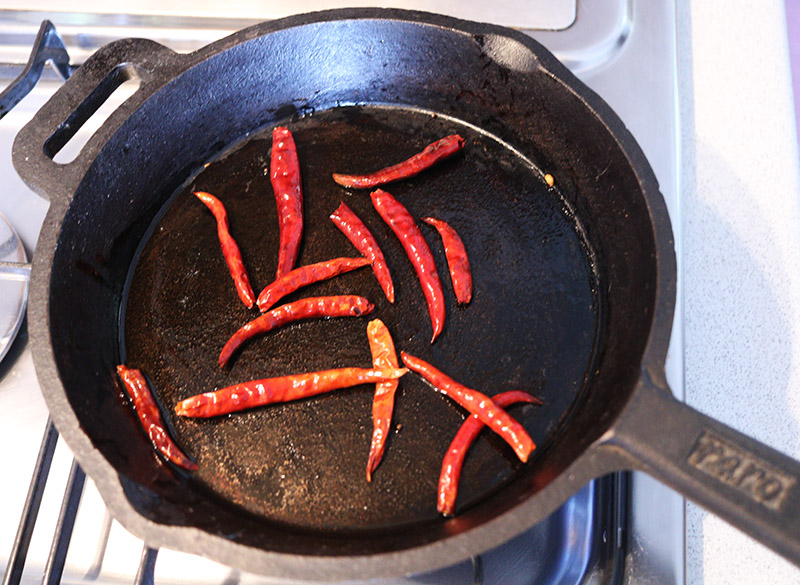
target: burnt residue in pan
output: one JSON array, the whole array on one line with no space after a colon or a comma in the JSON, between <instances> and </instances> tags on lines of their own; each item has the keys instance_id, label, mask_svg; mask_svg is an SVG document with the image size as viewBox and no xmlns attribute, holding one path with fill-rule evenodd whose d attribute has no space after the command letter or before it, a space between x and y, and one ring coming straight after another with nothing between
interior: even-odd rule
<instances>
[{"instance_id":1,"label":"burnt residue in pan","mask_svg":"<svg viewBox=\"0 0 800 585\"><path fill-rule=\"evenodd\" d=\"M372 365L365 329L369 319L379 317L387 324L399 348L429 361L463 383L491 395L510 389L530 390L544 401L544 407L525 406L512 409L542 450L566 417L591 366L599 319L593 260L582 233L557 190L548 186L541 171L500 142L458 122L419 111L385 107L355 107L330 110L288 122L297 143L304 187L305 233L298 264L358 254L328 217L343 200L362 218L381 244L396 286L396 304L389 304L369 268L359 270L294 293L283 301L314 295L355 294L366 296L376 307L372 316L298 323L248 342L226 370L216 365L220 348L234 331L259 313L242 307L219 248L213 216L191 191L208 190L223 201L256 293L273 279L277 262L278 222L268 171L271 127L252 136L206 167L177 194L157 221L139 255L129 286L123 321L125 362L148 373L158 398L169 413L177 402L191 395L251 379L339 367ZM368 484L364 476L370 441L373 386L362 386L306 400L205 420L171 417L177 441L201 467L189 480L225 501L272 522L326 532L370 530L436 520L436 486L443 454L464 418L465 412L410 373L400 381L392 433L383 461ZM446 294L447 314L443 335L431 346L430 320L418 280L398 241L372 208L368 191L344 190L332 181L331 172L367 172L406 158L437 138L456 132L468 139L464 152L415 178L385 187L417 217L432 216L444 219L458 231L466 244L473 270L474 296L469 306L455 304L440 240L433 228L421 227L434 253ZM488 496L514 478L522 466L503 442L485 431L467 458L458 503L461 509Z\"/></svg>"}]
</instances>

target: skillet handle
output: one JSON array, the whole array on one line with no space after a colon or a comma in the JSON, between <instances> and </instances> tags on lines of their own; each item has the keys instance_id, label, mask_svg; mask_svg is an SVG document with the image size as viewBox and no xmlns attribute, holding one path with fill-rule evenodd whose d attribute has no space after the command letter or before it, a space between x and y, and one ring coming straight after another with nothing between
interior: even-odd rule
<instances>
[{"instance_id":1,"label":"skillet handle","mask_svg":"<svg viewBox=\"0 0 800 585\"><path fill-rule=\"evenodd\" d=\"M606 439L606 445L622 448L635 467L653 476L761 542L794 563L800 566L800 463L789 457L713 419L674 399L668 388L661 388L651 381L642 381L621 419Z\"/></svg>"},{"instance_id":2,"label":"skillet handle","mask_svg":"<svg viewBox=\"0 0 800 585\"><path fill-rule=\"evenodd\" d=\"M110 43L97 51L67 79L63 85L17 134L12 151L12 161L19 175L35 192L54 203L68 203L81 180L105 142L139 104L170 78L178 64L180 55L158 43L142 39L125 39ZM131 79L141 80L137 91L114 111L83 147L75 159L67 163L54 162L53 158L120 85Z\"/></svg>"}]
</instances>

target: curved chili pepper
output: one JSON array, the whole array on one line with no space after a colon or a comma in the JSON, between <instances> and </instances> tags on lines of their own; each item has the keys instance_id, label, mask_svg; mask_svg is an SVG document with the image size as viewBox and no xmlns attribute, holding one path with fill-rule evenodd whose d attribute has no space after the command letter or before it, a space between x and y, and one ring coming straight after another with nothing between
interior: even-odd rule
<instances>
[{"instance_id":1,"label":"curved chili pepper","mask_svg":"<svg viewBox=\"0 0 800 585\"><path fill-rule=\"evenodd\" d=\"M248 308L253 308L255 296L245 269L239 247L229 231L229 224L226 209L219 199L207 192L198 191L193 193L209 208L216 220L218 236L223 254L236 288L239 297Z\"/></svg>"},{"instance_id":2,"label":"curved chili pepper","mask_svg":"<svg viewBox=\"0 0 800 585\"><path fill-rule=\"evenodd\" d=\"M303 197L298 156L292 134L286 127L275 127L273 131L273 140L271 154L271 183L275 195L279 220L280 238L278 264L276 278L292 270L296 262L303 230Z\"/></svg>"},{"instance_id":3,"label":"curved chili pepper","mask_svg":"<svg viewBox=\"0 0 800 585\"><path fill-rule=\"evenodd\" d=\"M314 318L323 318L367 315L375 308L366 298L351 295L315 297L303 299L283 305L264 314L246 324L230 337L224 346L219 357L219 365L224 367L232 355L244 342L253 337L298 320Z\"/></svg>"},{"instance_id":4,"label":"curved chili pepper","mask_svg":"<svg viewBox=\"0 0 800 585\"><path fill-rule=\"evenodd\" d=\"M426 217L421 220L435 228L441 236L455 295L459 304L468 304L472 297L472 278L470 265L464 244L457 232L447 222L430 217Z\"/></svg>"},{"instance_id":5,"label":"curved chili pepper","mask_svg":"<svg viewBox=\"0 0 800 585\"><path fill-rule=\"evenodd\" d=\"M376 210L382 218L390 227L400 241L417 274L426 300L433 329L431 344L443 329L445 318L445 307L443 290L431 251L414 219L405 207L390 194L380 189L371 192L371 199Z\"/></svg>"},{"instance_id":6,"label":"curved chili pepper","mask_svg":"<svg viewBox=\"0 0 800 585\"><path fill-rule=\"evenodd\" d=\"M376 384L372 410L373 416L373 432L366 472L367 482L371 481L372 472L377 468L383 456L391 422L393 412L395 392L399 383L396 379ZM388 329L381 320L375 319L368 324L367 331L373 362L373 368L398 368L399 366L392 337Z\"/></svg>"},{"instance_id":7,"label":"curved chili pepper","mask_svg":"<svg viewBox=\"0 0 800 585\"><path fill-rule=\"evenodd\" d=\"M375 238L358 216L342 201L340 205L330 218L361 254L371 261L373 271L386 297L390 303L394 303L395 294L391 276L383 254Z\"/></svg>"},{"instance_id":8,"label":"curved chili pepper","mask_svg":"<svg viewBox=\"0 0 800 585\"><path fill-rule=\"evenodd\" d=\"M438 499L437 508L439 513L450 516L454 513L459 481L465 457L467 452L485 425L476 415L472 414L465 420L452 441L443 460L438 487ZM492 401L500 408L504 408L510 405L521 402L541 405L542 401L532 395L525 392L515 390L498 394L492 397Z\"/></svg>"},{"instance_id":9,"label":"curved chili pepper","mask_svg":"<svg viewBox=\"0 0 800 585\"><path fill-rule=\"evenodd\" d=\"M265 312L283 297L307 285L331 278L337 275L357 269L370 263L369 259L361 257L362 258L339 258L300 267L290 271L277 279L262 290L258 297L257 302L260 311Z\"/></svg>"},{"instance_id":10,"label":"curved chili pepper","mask_svg":"<svg viewBox=\"0 0 800 585\"><path fill-rule=\"evenodd\" d=\"M426 169L458 152L463 148L465 141L461 136L454 134L443 138L427 146L419 153L400 163L385 168L371 174L363 175L349 175L336 173L332 175L335 182L345 187L354 188L369 188L414 176Z\"/></svg>"},{"instance_id":11,"label":"curved chili pepper","mask_svg":"<svg viewBox=\"0 0 800 585\"><path fill-rule=\"evenodd\" d=\"M481 421L505 440L514 450L520 460L526 462L530 454L535 448L535 444L522 426L494 403L491 398L475 390L468 388L457 382L430 364L405 352L401 352L401 358L405 366L417 373L427 380L438 390L452 399L473 414L477 415Z\"/></svg>"},{"instance_id":12,"label":"curved chili pepper","mask_svg":"<svg viewBox=\"0 0 800 585\"><path fill-rule=\"evenodd\" d=\"M198 466L185 455L169 436L157 405L147 382L140 370L131 368L124 365L118 365L116 370L132 402L140 422L154 447L166 458L177 465L189 470L197 470Z\"/></svg>"},{"instance_id":13,"label":"curved chili pepper","mask_svg":"<svg viewBox=\"0 0 800 585\"><path fill-rule=\"evenodd\" d=\"M270 404L293 401L338 389L368 383L378 383L401 377L408 371L404 368L369 369L359 368L341 368L315 372L249 381L187 398L176 405L175 411L179 416L205 418L227 414L242 410Z\"/></svg>"}]
</instances>

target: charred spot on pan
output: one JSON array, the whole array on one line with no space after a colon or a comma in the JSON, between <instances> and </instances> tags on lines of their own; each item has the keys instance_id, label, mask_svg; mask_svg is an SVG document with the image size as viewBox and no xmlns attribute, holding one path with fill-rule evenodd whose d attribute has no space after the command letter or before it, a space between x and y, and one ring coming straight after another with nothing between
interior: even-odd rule
<instances>
[{"instance_id":1,"label":"charred spot on pan","mask_svg":"<svg viewBox=\"0 0 800 585\"><path fill-rule=\"evenodd\" d=\"M82 259L77 259L75 263L76 268L100 284L105 286L109 286L105 279L101 276L98 270L88 262Z\"/></svg>"},{"instance_id":2,"label":"charred spot on pan","mask_svg":"<svg viewBox=\"0 0 800 585\"><path fill-rule=\"evenodd\" d=\"M283 120L292 119L296 117L298 113L297 107L293 103L289 103L281 106L270 111L274 114L274 120Z\"/></svg>"},{"instance_id":3,"label":"charred spot on pan","mask_svg":"<svg viewBox=\"0 0 800 585\"><path fill-rule=\"evenodd\" d=\"M219 153L225 149L227 145L224 141L216 141L208 146L208 155L213 156L218 153Z\"/></svg>"}]
</instances>

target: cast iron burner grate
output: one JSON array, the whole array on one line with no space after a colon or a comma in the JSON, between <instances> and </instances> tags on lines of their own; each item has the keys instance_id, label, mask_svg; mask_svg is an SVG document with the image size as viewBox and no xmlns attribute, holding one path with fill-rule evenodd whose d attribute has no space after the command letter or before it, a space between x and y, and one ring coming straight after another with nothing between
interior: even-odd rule
<instances>
[{"instance_id":1,"label":"cast iron burner grate","mask_svg":"<svg viewBox=\"0 0 800 585\"><path fill-rule=\"evenodd\" d=\"M50 469L58 439L58 433L49 417L37 458L17 533L6 572L3 579L3 585L20 585L31 539L49 475ZM49 556L42 578L43 585L55 585L61 583L68 550L83 493L86 475L74 459L69 474L53 538ZM152 585L154 581L154 573L158 550L144 545L134 585Z\"/></svg>"}]
</instances>

